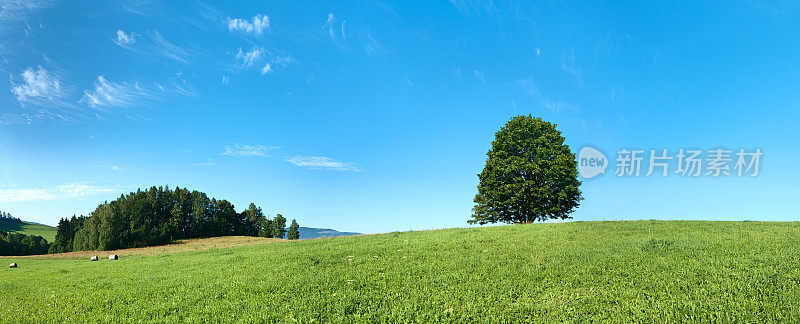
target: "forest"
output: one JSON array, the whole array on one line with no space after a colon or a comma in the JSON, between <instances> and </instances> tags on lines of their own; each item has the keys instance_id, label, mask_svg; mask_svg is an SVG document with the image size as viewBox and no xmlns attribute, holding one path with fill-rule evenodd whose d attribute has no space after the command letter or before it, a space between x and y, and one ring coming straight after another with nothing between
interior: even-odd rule
<instances>
[{"instance_id":1,"label":"forest","mask_svg":"<svg viewBox=\"0 0 800 324\"><path fill-rule=\"evenodd\" d=\"M236 235L299 239L298 224L293 220L288 232L285 228L287 220L280 213L271 219L267 218L259 207L252 203L243 212L237 212L233 204L228 201L208 197L205 193L182 188L154 187L144 190L140 190L124 195L113 201L103 203L87 216L74 216L70 218L62 218L59 222L54 242L49 246L49 253L57 253L87 250L110 250L160 245L183 239Z\"/></svg>"},{"instance_id":2,"label":"forest","mask_svg":"<svg viewBox=\"0 0 800 324\"><path fill-rule=\"evenodd\" d=\"M31 235L12 233L0 230L0 255L5 256L27 255L42 254L48 253L49 244L43 237Z\"/></svg>"}]
</instances>

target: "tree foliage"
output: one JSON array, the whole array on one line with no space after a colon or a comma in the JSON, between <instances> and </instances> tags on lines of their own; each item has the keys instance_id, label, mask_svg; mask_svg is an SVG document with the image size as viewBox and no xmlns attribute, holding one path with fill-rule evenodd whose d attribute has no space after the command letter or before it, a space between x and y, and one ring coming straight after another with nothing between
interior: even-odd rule
<instances>
[{"instance_id":1,"label":"tree foliage","mask_svg":"<svg viewBox=\"0 0 800 324\"><path fill-rule=\"evenodd\" d=\"M286 218L280 214L277 214L275 218L271 221L272 231L272 237L276 238L283 239L286 232Z\"/></svg>"},{"instance_id":2,"label":"tree foliage","mask_svg":"<svg viewBox=\"0 0 800 324\"><path fill-rule=\"evenodd\" d=\"M204 193L183 188L152 187L147 190L141 190L124 195L113 201L101 204L88 216L75 217L62 219L59 223L54 244L50 249L50 253L87 250L109 250L149 246L165 244L180 239L236 235L254 236L278 233L271 222L267 220L260 208L251 203L247 210L236 212L233 204L228 201L210 198ZM280 218L285 226L285 217L278 215L276 221ZM281 239L285 231L280 233Z\"/></svg>"},{"instance_id":3,"label":"tree foliage","mask_svg":"<svg viewBox=\"0 0 800 324\"><path fill-rule=\"evenodd\" d=\"M49 243L43 237L39 236L20 234L7 232L0 230L0 255L5 256L33 255L46 254L49 248Z\"/></svg>"},{"instance_id":4,"label":"tree foliage","mask_svg":"<svg viewBox=\"0 0 800 324\"><path fill-rule=\"evenodd\" d=\"M582 199L575 155L571 151L560 131L556 130L556 125L528 115L514 117L496 133L483 171L478 175L479 179L478 192L474 199L475 204L470 222L482 224L501 222L508 223L523 223L553 219L567 219Z\"/></svg>"},{"instance_id":5,"label":"tree foliage","mask_svg":"<svg viewBox=\"0 0 800 324\"><path fill-rule=\"evenodd\" d=\"M3 211L1 212L0 213L0 220L1 220L18 223L22 223L21 219L15 217L11 215L11 214L4 211Z\"/></svg>"},{"instance_id":6,"label":"tree foliage","mask_svg":"<svg viewBox=\"0 0 800 324\"><path fill-rule=\"evenodd\" d=\"M72 218L63 218L59 221L55 238L49 249L48 253L63 253L72 251L74 239L77 232L81 227L87 217L83 216L77 217L73 215Z\"/></svg>"},{"instance_id":7,"label":"tree foliage","mask_svg":"<svg viewBox=\"0 0 800 324\"><path fill-rule=\"evenodd\" d=\"M287 232L287 239L292 240L296 240L300 238L299 229L299 224L295 221L297 220L293 219L289 228Z\"/></svg>"}]
</instances>

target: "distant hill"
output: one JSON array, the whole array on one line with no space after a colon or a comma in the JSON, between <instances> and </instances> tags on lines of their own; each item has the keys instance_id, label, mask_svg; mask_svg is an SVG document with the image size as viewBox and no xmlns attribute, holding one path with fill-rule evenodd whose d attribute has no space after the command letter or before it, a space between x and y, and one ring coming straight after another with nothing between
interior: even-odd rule
<instances>
[{"instance_id":1,"label":"distant hill","mask_svg":"<svg viewBox=\"0 0 800 324\"><path fill-rule=\"evenodd\" d=\"M362 233L350 232L340 232L332 229L316 228L303 227L299 227L300 239L309 239L330 237L347 236L359 235Z\"/></svg>"},{"instance_id":2,"label":"distant hill","mask_svg":"<svg viewBox=\"0 0 800 324\"><path fill-rule=\"evenodd\" d=\"M24 221L21 223L5 220L0 220L0 230L8 232L24 234L31 235L35 235L44 237L49 243L53 243L56 233L56 228L45 225L29 222Z\"/></svg>"}]
</instances>

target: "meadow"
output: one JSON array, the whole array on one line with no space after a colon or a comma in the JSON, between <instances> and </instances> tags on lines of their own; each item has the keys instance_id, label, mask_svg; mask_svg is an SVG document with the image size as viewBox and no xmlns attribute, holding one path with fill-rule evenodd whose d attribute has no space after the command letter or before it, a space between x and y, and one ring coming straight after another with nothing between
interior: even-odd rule
<instances>
[{"instance_id":1,"label":"meadow","mask_svg":"<svg viewBox=\"0 0 800 324\"><path fill-rule=\"evenodd\" d=\"M0 220L0 229L7 232L31 235L41 236L49 242L53 242L56 234L56 228L44 225L26 222L18 223L4 220Z\"/></svg>"},{"instance_id":2,"label":"meadow","mask_svg":"<svg viewBox=\"0 0 800 324\"><path fill-rule=\"evenodd\" d=\"M109 261L99 252L100 262L89 262L86 255L2 258L5 268L0 269L0 322L275 322L297 323L342 322L542 322L565 321L664 322L686 321L697 322L799 322L800 314L800 223L657 221L583 222L521 225L395 233L297 241L271 240L240 246L235 238L228 238L229 244L194 250L154 250L150 253L122 254L119 261ZM7 269L9 262L18 262L21 268Z\"/></svg>"}]
</instances>

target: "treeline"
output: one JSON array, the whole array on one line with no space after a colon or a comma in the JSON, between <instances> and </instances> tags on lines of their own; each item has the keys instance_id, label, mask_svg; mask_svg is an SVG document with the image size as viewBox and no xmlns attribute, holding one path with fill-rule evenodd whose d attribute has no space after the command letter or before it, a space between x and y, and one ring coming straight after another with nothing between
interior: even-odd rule
<instances>
[{"instance_id":1,"label":"treeline","mask_svg":"<svg viewBox=\"0 0 800 324\"><path fill-rule=\"evenodd\" d=\"M8 221L12 222L21 223L23 222L18 218L14 217L9 213L2 211L4 212L0 212L0 220Z\"/></svg>"},{"instance_id":2,"label":"treeline","mask_svg":"<svg viewBox=\"0 0 800 324\"><path fill-rule=\"evenodd\" d=\"M5 256L33 255L38 254L45 254L48 252L49 244L43 237L39 236L20 234L7 232L0 230L0 255Z\"/></svg>"},{"instance_id":3,"label":"treeline","mask_svg":"<svg viewBox=\"0 0 800 324\"><path fill-rule=\"evenodd\" d=\"M61 219L58 225L56 237L49 251L53 253L87 250L109 250L160 245L181 239L236 235L299 239L298 226L294 219L287 238L286 218L279 214L269 220L258 207L251 203L247 209L241 212L236 212L233 204L227 201L210 198L204 193L176 187L173 191L166 187L152 187L145 191L140 189L126 195L122 195L116 200L99 205L89 216L84 216Z\"/></svg>"}]
</instances>

